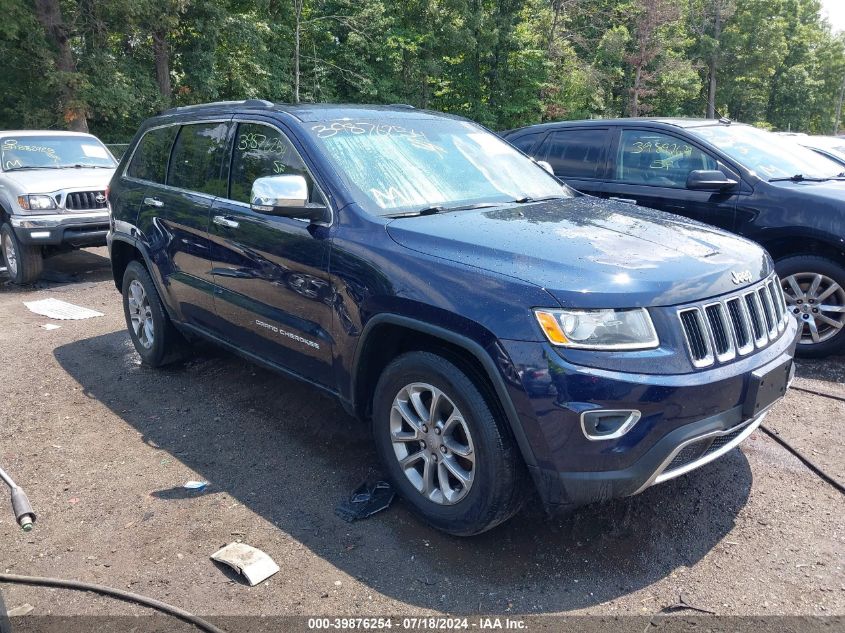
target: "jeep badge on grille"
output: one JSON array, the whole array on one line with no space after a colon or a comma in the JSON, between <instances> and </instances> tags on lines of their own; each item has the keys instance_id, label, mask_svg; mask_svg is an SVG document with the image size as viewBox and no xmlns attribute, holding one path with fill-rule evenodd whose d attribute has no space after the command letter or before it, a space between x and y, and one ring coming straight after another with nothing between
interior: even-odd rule
<instances>
[{"instance_id":1,"label":"jeep badge on grille","mask_svg":"<svg viewBox=\"0 0 845 633\"><path fill-rule=\"evenodd\" d=\"M741 271L731 271L731 277L734 284L738 285L751 283L753 280L753 276L751 272L747 270Z\"/></svg>"}]
</instances>

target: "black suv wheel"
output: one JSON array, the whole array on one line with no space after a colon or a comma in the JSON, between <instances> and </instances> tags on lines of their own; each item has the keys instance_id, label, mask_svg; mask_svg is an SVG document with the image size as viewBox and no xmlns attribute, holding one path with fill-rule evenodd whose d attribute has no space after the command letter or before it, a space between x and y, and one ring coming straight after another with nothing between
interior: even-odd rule
<instances>
[{"instance_id":1,"label":"black suv wheel","mask_svg":"<svg viewBox=\"0 0 845 633\"><path fill-rule=\"evenodd\" d=\"M140 262L132 260L126 268L123 279L122 290L124 312L129 333L135 348L144 363L153 367L161 366L178 359L184 351L185 341L170 320L163 307L157 290L148 272Z\"/></svg>"},{"instance_id":2,"label":"black suv wheel","mask_svg":"<svg viewBox=\"0 0 845 633\"><path fill-rule=\"evenodd\" d=\"M822 357L845 350L845 267L829 259L816 256L796 256L777 261L776 268L781 280L788 308L802 326L801 340L797 348L797 354L804 357Z\"/></svg>"},{"instance_id":3,"label":"black suv wheel","mask_svg":"<svg viewBox=\"0 0 845 633\"><path fill-rule=\"evenodd\" d=\"M41 248L37 246L22 244L17 238L12 228L8 223L4 223L0 229L0 247L2 247L3 260L10 278L14 284L27 284L36 281L40 276L43 270L43 259Z\"/></svg>"},{"instance_id":4,"label":"black suv wheel","mask_svg":"<svg viewBox=\"0 0 845 633\"><path fill-rule=\"evenodd\" d=\"M377 450L398 491L416 513L433 526L450 534L467 536L483 532L506 520L519 510L524 500L524 468L506 424L492 412L485 398L470 378L445 358L426 352L411 352L398 357L383 372L376 388L373 406L373 428Z\"/></svg>"}]
</instances>

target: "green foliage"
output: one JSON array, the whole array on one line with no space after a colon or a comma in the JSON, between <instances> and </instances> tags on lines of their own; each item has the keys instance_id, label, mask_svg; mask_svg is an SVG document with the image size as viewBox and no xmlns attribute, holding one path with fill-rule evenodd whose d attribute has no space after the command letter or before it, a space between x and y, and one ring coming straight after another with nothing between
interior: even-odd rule
<instances>
[{"instance_id":1,"label":"green foliage","mask_svg":"<svg viewBox=\"0 0 845 633\"><path fill-rule=\"evenodd\" d=\"M49 0L60 9L75 67L59 71L59 48L30 0L0 0L0 12L6 23L0 37L4 89L0 93L0 127L65 127L68 102L85 113L90 129L108 142L127 141L143 119L169 106L216 100L258 97L279 101L297 100L305 101L403 103L461 114L499 130L551 119L625 116L632 111L661 116L703 116L706 110L710 76L715 68L715 106L720 114L774 128L829 134L834 130L845 78L845 38L833 34L820 16L819 0L402 0Z\"/></svg>"}]
</instances>

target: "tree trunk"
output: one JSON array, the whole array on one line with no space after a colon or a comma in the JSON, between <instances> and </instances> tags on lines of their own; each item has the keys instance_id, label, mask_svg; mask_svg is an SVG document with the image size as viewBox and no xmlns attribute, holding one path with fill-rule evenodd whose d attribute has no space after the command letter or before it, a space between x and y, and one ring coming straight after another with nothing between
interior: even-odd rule
<instances>
[{"instance_id":1,"label":"tree trunk","mask_svg":"<svg viewBox=\"0 0 845 633\"><path fill-rule=\"evenodd\" d=\"M301 28L301 18L302 14L303 0L295 0L295 35L294 58L294 103L300 103L300 50Z\"/></svg>"},{"instance_id":2,"label":"tree trunk","mask_svg":"<svg viewBox=\"0 0 845 633\"><path fill-rule=\"evenodd\" d=\"M722 21L721 8L721 0L718 0L715 5L714 20L714 29L713 33L715 46L709 61L709 80L708 91L707 118L712 119L716 119L716 113L715 104L717 88L717 78Z\"/></svg>"},{"instance_id":3,"label":"tree trunk","mask_svg":"<svg viewBox=\"0 0 845 633\"><path fill-rule=\"evenodd\" d=\"M172 97L172 90L170 74L170 50L166 30L162 29L157 29L152 32L154 60L157 84L161 95L168 106Z\"/></svg>"},{"instance_id":4,"label":"tree trunk","mask_svg":"<svg viewBox=\"0 0 845 633\"><path fill-rule=\"evenodd\" d=\"M56 51L56 68L61 74L61 100L62 118L70 130L88 132L88 128L85 105L81 101L78 94L78 85L79 77L70 44L70 38L67 27L64 23L59 0L35 0L36 17L45 30L48 39Z\"/></svg>"},{"instance_id":5,"label":"tree trunk","mask_svg":"<svg viewBox=\"0 0 845 633\"><path fill-rule=\"evenodd\" d=\"M631 99L630 112L630 117L639 117L639 94L642 81L642 66L637 66L635 76Z\"/></svg>"}]
</instances>

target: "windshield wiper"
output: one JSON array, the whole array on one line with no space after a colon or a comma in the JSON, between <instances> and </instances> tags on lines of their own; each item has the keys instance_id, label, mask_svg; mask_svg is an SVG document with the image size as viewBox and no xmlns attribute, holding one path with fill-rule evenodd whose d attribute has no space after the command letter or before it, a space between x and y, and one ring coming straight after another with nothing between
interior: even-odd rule
<instances>
[{"instance_id":1,"label":"windshield wiper","mask_svg":"<svg viewBox=\"0 0 845 633\"><path fill-rule=\"evenodd\" d=\"M514 203L521 204L542 202L547 201L565 198L567 196L556 195L552 195L554 196L549 196L537 198L527 196L511 201Z\"/></svg>"},{"instance_id":2,"label":"windshield wiper","mask_svg":"<svg viewBox=\"0 0 845 633\"><path fill-rule=\"evenodd\" d=\"M77 163L71 166L67 165L59 166L62 168L68 168L70 167L78 169L85 168L95 168L112 169L113 167L106 166L102 165L82 164Z\"/></svg>"},{"instance_id":3,"label":"windshield wiper","mask_svg":"<svg viewBox=\"0 0 845 633\"><path fill-rule=\"evenodd\" d=\"M9 172L23 170L29 170L52 169L59 169L62 167L52 166L23 166L17 167L7 168L2 171Z\"/></svg>"},{"instance_id":4,"label":"windshield wiper","mask_svg":"<svg viewBox=\"0 0 845 633\"><path fill-rule=\"evenodd\" d=\"M799 182L823 182L835 179L841 176L831 177L806 177L802 174L796 174L790 177L769 178L769 182L782 182L786 181Z\"/></svg>"},{"instance_id":5,"label":"windshield wiper","mask_svg":"<svg viewBox=\"0 0 845 633\"><path fill-rule=\"evenodd\" d=\"M488 208L494 207L499 205L488 203L477 203L477 204L446 206L439 205L435 206L431 206L416 210L402 213L391 214L384 216L390 218L413 217L438 214L439 213L455 211Z\"/></svg>"}]
</instances>

